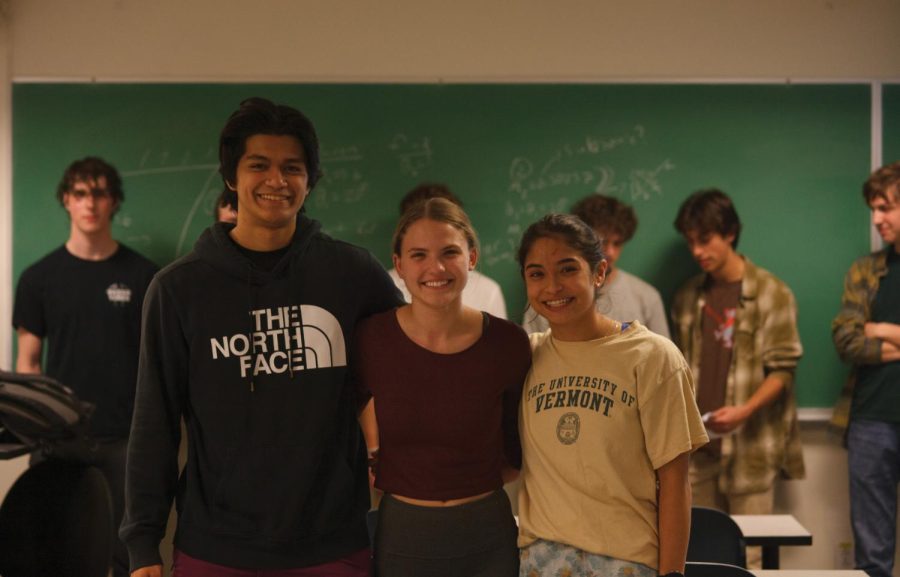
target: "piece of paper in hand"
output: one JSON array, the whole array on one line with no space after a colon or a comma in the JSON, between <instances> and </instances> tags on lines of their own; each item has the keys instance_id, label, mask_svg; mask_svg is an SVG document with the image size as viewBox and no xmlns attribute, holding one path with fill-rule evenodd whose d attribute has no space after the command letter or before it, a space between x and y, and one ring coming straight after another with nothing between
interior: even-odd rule
<instances>
[{"instance_id":1,"label":"piece of paper in hand","mask_svg":"<svg viewBox=\"0 0 900 577\"><path fill-rule=\"evenodd\" d=\"M707 426L708 421L712 418L713 412L708 412L701 416L703 422L706 427L706 431L710 440L711 441L715 439L723 437L724 435L723 433L719 433L712 430Z\"/></svg>"}]
</instances>

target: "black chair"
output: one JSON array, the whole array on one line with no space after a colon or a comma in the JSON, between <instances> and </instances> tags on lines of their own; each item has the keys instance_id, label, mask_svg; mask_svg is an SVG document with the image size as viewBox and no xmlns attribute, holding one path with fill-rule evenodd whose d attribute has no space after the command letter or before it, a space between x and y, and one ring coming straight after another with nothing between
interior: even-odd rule
<instances>
[{"instance_id":1,"label":"black chair","mask_svg":"<svg viewBox=\"0 0 900 577\"><path fill-rule=\"evenodd\" d=\"M686 561L698 562L722 563L746 568L746 543L740 528L734 520L725 512L710 508L696 506L691 509L691 527L689 544Z\"/></svg>"},{"instance_id":2,"label":"black chair","mask_svg":"<svg viewBox=\"0 0 900 577\"><path fill-rule=\"evenodd\" d=\"M720 563L686 562L684 577L753 577L753 573L744 568L733 565Z\"/></svg>"},{"instance_id":3,"label":"black chair","mask_svg":"<svg viewBox=\"0 0 900 577\"><path fill-rule=\"evenodd\" d=\"M98 468L51 459L37 464L25 471L13 485L0 507L0 575L7 577L29 577L58 575L72 577L106 577L109 569L114 537L112 505L107 482Z\"/></svg>"}]
</instances>

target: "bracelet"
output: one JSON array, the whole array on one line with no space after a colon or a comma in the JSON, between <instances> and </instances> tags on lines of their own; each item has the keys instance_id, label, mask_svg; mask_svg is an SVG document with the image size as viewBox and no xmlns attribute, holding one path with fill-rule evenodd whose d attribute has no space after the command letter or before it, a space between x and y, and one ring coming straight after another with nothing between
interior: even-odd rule
<instances>
[{"instance_id":1,"label":"bracelet","mask_svg":"<svg viewBox=\"0 0 900 577\"><path fill-rule=\"evenodd\" d=\"M379 447L374 447L367 450L367 455L368 465L370 468L375 466L378 462Z\"/></svg>"}]
</instances>

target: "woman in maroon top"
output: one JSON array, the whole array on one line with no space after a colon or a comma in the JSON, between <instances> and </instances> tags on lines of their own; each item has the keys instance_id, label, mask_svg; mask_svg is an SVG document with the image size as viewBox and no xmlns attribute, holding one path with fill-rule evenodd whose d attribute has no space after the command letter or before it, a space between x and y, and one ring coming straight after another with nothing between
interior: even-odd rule
<instances>
[{"instance_id":1,"label":"woman in maroon top","mask_svg":"<svg viewBox=\"0 0 900 577\"><path fill-rule=\"evenodd\" d=\"M530 348L526 335L517 325L463 305L461 297L470 270L475 267L478 255L477 237L463 209L445 199L433 198L413 207L401 218L393 239L393 263L411 294L412 303L374 316L358 326L354 364L363 406L360 418L370 453L378 456L373 468L375 487L383 492L375 541L375 564L378 577L453 576L515 577L518 573L517 531L503 483L516 477L521 458L517 422L521 388L530 366Z\"/></svg>"}]
</instances>

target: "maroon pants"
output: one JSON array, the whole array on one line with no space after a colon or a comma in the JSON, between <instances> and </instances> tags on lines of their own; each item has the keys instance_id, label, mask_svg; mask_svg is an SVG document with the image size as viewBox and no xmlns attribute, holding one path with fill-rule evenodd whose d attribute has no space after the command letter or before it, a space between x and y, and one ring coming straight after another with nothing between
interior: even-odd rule
<instances>
[{"instance_id":1,"label":"maroon pants","mask_svg":"<svg viewBox=\"0 0 900 577\"><path fill-rule=\"evenodd\" d=\"M314 566L294 569L260 570L237 569L211 563L196 559L176 549L174 553L172 577L372 577L371 564L371 549L366 548L338 560Z\"/></svg>"}]
</instances>

